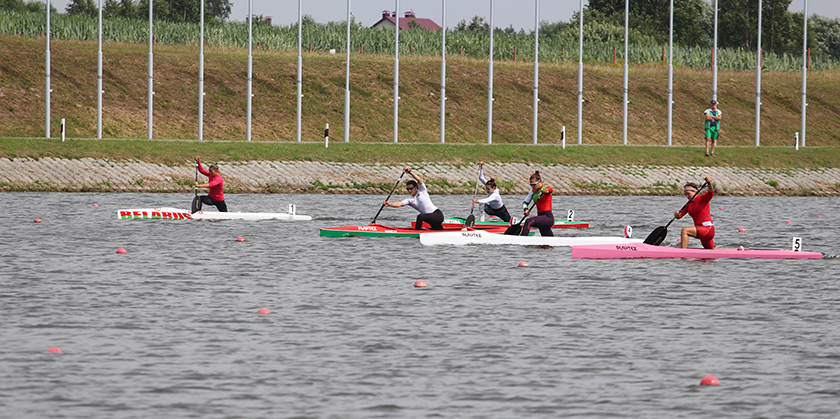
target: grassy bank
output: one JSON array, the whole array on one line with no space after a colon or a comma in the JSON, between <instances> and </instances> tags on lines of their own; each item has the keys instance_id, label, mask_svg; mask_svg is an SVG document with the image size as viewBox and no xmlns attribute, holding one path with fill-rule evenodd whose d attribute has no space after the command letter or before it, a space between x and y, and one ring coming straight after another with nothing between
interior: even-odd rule
<instances>
[{"instance_id":1,"label":"grassy bank","mask_svg":"<svg viewBox=\"0 0 840 419\"><path fill-rule=\"evenodd\" d=\"M0 56L13 59L0 60L0 137L44 137L44 41L10 36L0 36ZM96 42L58 41L52 43L51 136L59 136L60 119L66 117L68 138L92 138L96 136ZM104 53L103 137L108 138L147 138L147 45L105 44ZM157 46L154 58L154 139L198 139L198 49L193 47ZM291 142L296 141L296 53L255 51L254 58L252 140ZM245 140L246 136L247 51L207 48L205 61L204 140ZM352 142L389 143L393 134L393 57L357 53L351 60L351 104L349 134ZM322 141L325 123L330 123L332 139L343 138L345 74L344 55L307 52L303 58L302 141ZM440 127L440 58L410 56L400 59L399 142L404 143L438 143ZM447 60L446 142L454 144L484 144L487 137L487 61L455 56ZM494 64L493 144L530 144L532 136L533 64L519 61ZM609 65L585 65L582 140L584 144L622 144L622 67ZM632 145L662 145L667 143L667 68L660 65L634 65L630 67L628 143ZM577 143L577 64L541 64L540 70L539 144L559 144L561 128L566 126L568 143ZM801 77L799 73L764 73L762 88L762 146L790 146L800 125ZM718 95L724 115L720 145L751 146L754 142L755 72L719 71ZM712 91L712 71L676 68L674 78L673 145L702 144L702 115ZM808 146L840 146L840 105L835 101L840 84L840 71L816 71L808 73Z\"/></svg>"},{"instance_id":2,"label":"grassy bank","mask_svg":"<svg viewBox=\"0 0 840 419\"><path fill-rule=\"evenodd\" d=\"M207 161L312 161L390 164L412 162L444 162L456 164L472 164L478 161L509 163L519 162L546 165L579 165L592 166L617 165L739 167L803 168L840 167L840 147L806 147L795 150L791 147L719 147L716 153L718 157L705 157L702 148L685 146L568 146L565 150L558 146L513 145L507 144L481 145L453 144L388 144L331 142L327 149L322 142L314 143L187 141L110 140L58 140L11 138L0 138L0 158L46 158L76 159L86 157L120 161L140 161L170 165L188 165L198 154Z\"/></svg>"}]
</instances>

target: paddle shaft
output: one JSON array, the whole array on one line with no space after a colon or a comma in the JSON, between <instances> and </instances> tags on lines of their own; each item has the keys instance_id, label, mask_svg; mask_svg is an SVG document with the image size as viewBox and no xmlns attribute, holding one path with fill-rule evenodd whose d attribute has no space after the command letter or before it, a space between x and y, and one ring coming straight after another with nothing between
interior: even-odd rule
<instances>
[{"instance_id":1,"label":"paddle shaft","mask_svg":"<svg viewBox=\"0 0 840 419\"><path fill-rule=\"evenodd\" d=\"M196 182L197 184L198 174L198 162L196 162L195 167L195 175L194 192L195 196L197 196L197 187L195 184Z\"/></svg>"},{"instance_id":2,"label":"paddle shaft","mask_svg":"<svg viewBox=\"0 0 840 419\"><path fill-rule=\"evenodd\" d=\"M478 185L480 181L481 168L479 167L478 175L475 188L474 190L474 194L472 202L470 214L472 215L473 213L475 202L474 202L477 195Z\"/></svg>"},{"instance_id":3,"label":"paddle shaft","mask_svg":"<svg viewBox=\"0 0 840 419\"><path fill-rule=\"evenodd\" d=\"M397 187L401 181L402 178L406 172L404 170L396 182L385 201L386 202L388 201ZM385 205L384 201L379 210L376 214L371 224L375 224L377 219Z\"/></svg>"}]
</instances>

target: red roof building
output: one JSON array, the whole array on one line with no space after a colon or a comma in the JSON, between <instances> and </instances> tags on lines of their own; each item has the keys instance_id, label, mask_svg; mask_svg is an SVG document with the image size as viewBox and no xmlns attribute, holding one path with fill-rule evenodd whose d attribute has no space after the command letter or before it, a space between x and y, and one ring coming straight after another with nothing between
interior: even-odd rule
<instances>
[{"instance_id":1,"label":"red roof building","mask_svg":"<svg viewBox=\"0 0 840 419\"><path fill-rule=\"evenodd\" d=\"M443 28L430 19L416 17L413 11L405 12L405 17L399 19L400 30L410 30L416 28L431 30L439 30ZM387 29L393 29L396 25L396 11L392 12L388 10L384 10L382 13L382 18L370 28Z\"/></svg>"}]
</instances>

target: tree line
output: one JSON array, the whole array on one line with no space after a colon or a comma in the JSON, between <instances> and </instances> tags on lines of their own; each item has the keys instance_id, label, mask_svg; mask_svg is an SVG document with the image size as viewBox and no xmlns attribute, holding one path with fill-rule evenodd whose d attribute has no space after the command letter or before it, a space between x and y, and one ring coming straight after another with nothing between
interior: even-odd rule
<instances>
[{"instance_id":1,"label":"tree line","mask_svg":"<svg viewBox=\"0 0 840 419\"><path fill-rule=\"evenodd\" d=\"M804 15L788 11L792 0L762 0L762 47L765 52L797 55L801 53ZM758 0L718 0L718 48L756 50L758 41ZM687 47L712 47L714 34L714 10L712 5L703 0L674 0L674 44ZM629 41L637 45L666 45L669 40L670 18L670 0L639 0L629 2ZM625 0L590 0L584 11L584 36L587 41L624 43L624 20ZM808 46L814 54L823 54L834 59L840 59L840 20L813 15L808 23ZM200 0L153 0L154 19L175 22L200 22ZM102 16L148 20L149 0L104 0ZM577 40L580 16L577 11L568 22L540 22L540 37ZM205 20L208 24L225 23L231 14L231 0L205 0ZM0 9L34 12L44 11L45 3L34 0L0 0ZM64 12L74 15L99 16L96 0L71 0ZM454 27L453 31L489 32L490 26L483 17L476 16L470 21L463 20ZM523 29L517 31L511 26L497 31L508 34L526 34ZM321 25L308 15L304 19L304 25Z\"/></svg>"}]
</instances>

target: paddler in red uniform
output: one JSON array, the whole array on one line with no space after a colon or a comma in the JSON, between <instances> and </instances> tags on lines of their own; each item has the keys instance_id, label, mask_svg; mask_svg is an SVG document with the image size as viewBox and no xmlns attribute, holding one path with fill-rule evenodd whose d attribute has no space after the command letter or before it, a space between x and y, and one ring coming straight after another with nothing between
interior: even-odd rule
<instances>
[{"instance_id":1,"label":"paddler in red uniform","mask_svg":"<svg viewBox=\"0 0 840 419\"><path fill-rule=\"evenodd\" d=\"M219 212L227 212L227 207L225 201L223 190L224 182L217 164L212 164L208 166L209 170L205 170L200 161L200 157L196 157L197 168L199 172L208 177L208 183L202 184L195 182L195 186L199 188L209 188L208 195L203 195L199 197L203 204L216 206Z\"/></svg>"},{"instance_id":2,"label":"paddler in red uniform","mask_svg":"<svg viewBox=\"0 0 840 419\"><path fill-rule=\"evenodd\" d=\"M535 171L529 178L529 183L532 189L523 201L523 208L526 218L530 212L528 208L529 202L535 202L538 215L528 219L524 223L520 235L525 236L529 235L531 226L538 227L542 236L554 236L552 229L555 220L552 210L552 205L553 191L550 186L543 184L539 171Z\"/></svg>"},{"instance_id":3,"label":"paddler in red uniform","mask_svg":"<svg viewBox=\"0 0 840 419\"><path fill-rule=\"evenodd\" d=\"M709 249L717 249L714 240L715 231L710 214L710 201L714 195L714 189L711 178L707 176L704 180L708 183L708 192L696 197L699 187L694 183L687 183L684 187L685 196L691 201L680 211L676 211L674 215L677 219L681 219L686 213L690 215L694 222L694 226L688 227L684 227L681 232L681 247L685 249L688 246L689 236L700 239L704 248Z\"/></svg>"}]
</instances>

